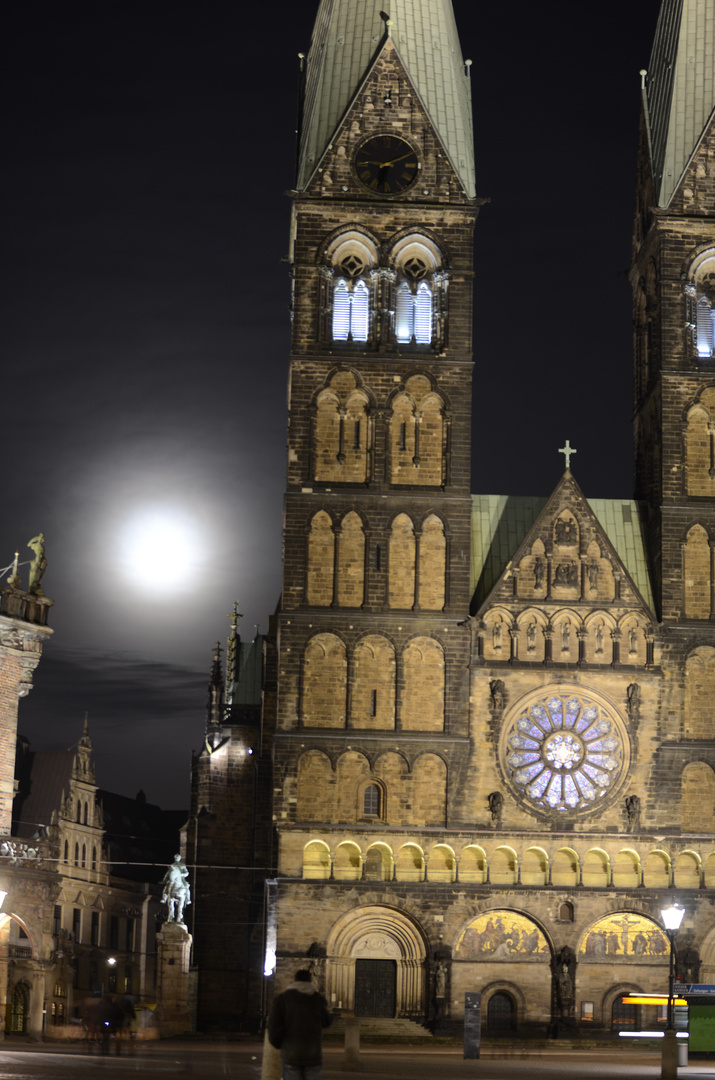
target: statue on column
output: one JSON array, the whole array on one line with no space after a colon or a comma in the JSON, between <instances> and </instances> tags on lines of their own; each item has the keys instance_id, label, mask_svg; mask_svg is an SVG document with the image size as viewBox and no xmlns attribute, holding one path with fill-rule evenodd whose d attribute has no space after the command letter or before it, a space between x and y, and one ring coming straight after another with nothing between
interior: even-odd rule
<instances>
[{"instance_id":1,"label":"statue on column","mask_svg":"<svg viewBox=\"0 0 715 1080\"><path fill-rule=\"evenodd\" d=\"M183 924L183 914L185 906L191 904L190 893L190 887L188 882L189 872L180 854L176 854L172 865L168 867L162 882L163 887L162 902L167 904L168 915L166 922L171 923Z\"/></svg>"},{"instance_id":2,"label":"statue on column","mask_svg":"<svg viewBox=\"0 0 715 1080\"><path fill-rule=\"evenodd\" d=\"M45 536L42 532L30 540L27 545L34 552L34 558L31 560L29 574L29 586L28 590L31 595L44 596L40 583L47 565L47 560L45 554Z\"/></svg>"},{"instance_id":3,"label":"statue on column","mask_svg":"<svg viewBox=\"0 0 715 1080\"><path fill-rule=\"evenodd\" d=\"M574 1011L575 993L576 955L568 946L564 946L552 959L551 963L557 1009L557 1015L560 1020L567 1020L572 1019Z\"/></svg>"}]
</instances>

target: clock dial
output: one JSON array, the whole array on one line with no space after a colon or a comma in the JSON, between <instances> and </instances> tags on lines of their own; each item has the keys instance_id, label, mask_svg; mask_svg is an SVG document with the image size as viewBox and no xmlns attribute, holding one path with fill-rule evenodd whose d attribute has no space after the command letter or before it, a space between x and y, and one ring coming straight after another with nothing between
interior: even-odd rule
<instances>
[{"instance_id":1,"label":"clock dial","mask_svg":"<svg viewBox=\"0 0 715 1080\"><path fill-rule=\"evenodd\" d=\"M379 194L394 194L403 191L413 183L418 174L418 159L416 151L404 140L392 134L380 134L372 137L362 144L355 156L354 163L356 174L360 182L369 190Z\"/></svg>"}]
</instances>

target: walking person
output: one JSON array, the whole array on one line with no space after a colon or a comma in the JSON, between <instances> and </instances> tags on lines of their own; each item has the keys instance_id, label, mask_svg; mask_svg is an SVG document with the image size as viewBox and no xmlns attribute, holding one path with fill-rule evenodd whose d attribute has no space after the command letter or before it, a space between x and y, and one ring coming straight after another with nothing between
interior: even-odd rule
<instances>
[{"instance_id":1,"label":"walking person","mask_svg":"<svg viewBox=\"0 0 715 1080\"><path fill-rule=\"evenodd\" d=\"M314 985L310 971L303 969L296 972L293 982L274 1001L268 1021L268 1037L271 1044L281 1051L282 1075L283 1080L321 1080L322 1068L322 1047L323 1029L328 1027L332 1021L332 1016L327 1007L327 1002Z\"/></svg>"}]
</instances>

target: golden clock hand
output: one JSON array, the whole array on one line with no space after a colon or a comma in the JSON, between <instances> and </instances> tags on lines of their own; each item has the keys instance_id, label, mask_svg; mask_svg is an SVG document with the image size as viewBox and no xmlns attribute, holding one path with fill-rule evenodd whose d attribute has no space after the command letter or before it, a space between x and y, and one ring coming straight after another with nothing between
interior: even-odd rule
<instances>
[{"instance_id":1,"label":"golden clock hand","mask_svg":"<svg viewBox=\"0 0 715 1080\"><path fill-rule=\"evenodd\" d=\"M395 159L382 163L384 166L390 167L410 156L413 152L411 150L406 153Z\"/></svg>"}]
</instances>

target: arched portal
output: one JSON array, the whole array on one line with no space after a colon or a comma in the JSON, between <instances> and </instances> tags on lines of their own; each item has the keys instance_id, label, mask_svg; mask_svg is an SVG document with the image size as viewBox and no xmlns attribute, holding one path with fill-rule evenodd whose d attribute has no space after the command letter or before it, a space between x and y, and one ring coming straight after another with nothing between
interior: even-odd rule
<instances>
[{"instance_id":1,"label":"arched portal","mask_svg":"<svg viewBox=\"0 0 715 1080\"><path fill-rule=\"evenodd\" d=\"M384 906L375 905L356 909L343 915L332 927L327 940L326 987L330 1004L362 1016L410 1017L422 1020L425 1014L425 971L426 951L423 933L418 925L401 912Z\"/></svg>"},{"instance_id":2,"label":"arched portal","mask_svg":"<svg viewBox=\"0 0 715 1080\"><path fill-rule=\"evenodd\" d=\"M499 990L490 997L487 1006L487 1031L489 1035L506 1035L516 1030L516 1006L513 996L505 990Z\"/></svg>"}]
</instances>

